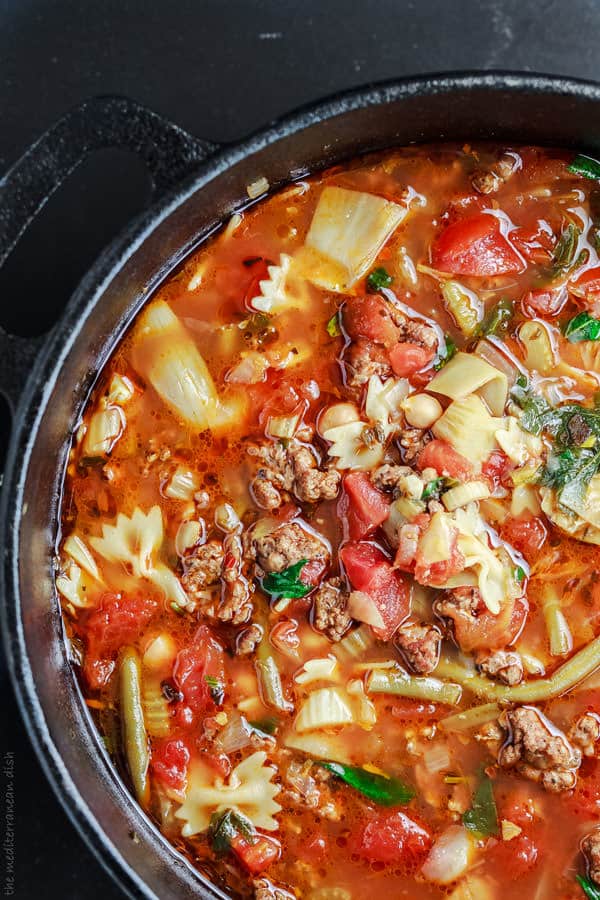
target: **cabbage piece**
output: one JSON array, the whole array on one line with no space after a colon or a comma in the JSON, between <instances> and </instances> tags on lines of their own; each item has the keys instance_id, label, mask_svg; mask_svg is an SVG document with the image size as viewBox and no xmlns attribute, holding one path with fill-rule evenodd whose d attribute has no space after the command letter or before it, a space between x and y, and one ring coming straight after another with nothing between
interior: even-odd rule
<instances>
[{"instance_id":1,"label":"cabbage piece","mask_svg":"<svg viewBox=\"0 0 600 900\"><path fill-rule=\"evenodd\" d=\"M369 380L365 405L365 414L370 421L380 426L386 437L395 430L399 428L402 417L400 404L408 395L410 388L408 380L390 378L383 382L377 375L373 375Z\"/></svg>"},{"instance_id":2,"label":"cabbage piece","mask_svg":"<svg viewBox=\"0 0 600 900\"><path fill-rule=\"evenodd\" d=\"M483 318L484 309L483 304L475 292L466 288L456 280L442 282L441 287L446 307L452 317L463 334L468 337L474 333Z\"/></svg>"},{"instance_id":3,"label":"cabbage piece","mask_svg":"<svg viewBox=\"0 0 600 900\"><path fill-rule=\"evenodd\" d=\"M351 757L346 739L339 735L320 733L312 733L300 734L291 731L284 739L284 746L305 753L313 759L330 760L346 764L351 764Z\"/></svg>"},{"instance_id":4,"label":"cabbage piece","mask_svg":"<svg viewBox=\"0 0 600 900\"><path fill-rule=\"evenodd\" d=\"M457 529L453 518L447 513L438 510L431 518L429 525L422 535L419 541L419 553L425 565L431 565L448 560L451 556L453 543L457 536Z\"/></svg>"},{"instance_id":5,"label":"cabbage piece","mask_svg":"<svg viewBox=\"0 0 600 900\"><path fill-rule=\"evenodd\" d=\"M125 415L119 406L109 406L95 412L91 417L86 431L82 449L83 456L90 457L101 457L109 454L125 429L126 423Z\"/></svg>"},{"instance_id":6,"label":"cabbage piece","mask_svg":"<svg viewBox=\"0 0 600 900\"><path fill-rule=\"evenodd\" d=\"M227 399L219 399L214 383L205 362L188 332L166 302L157 300L150 304L140 318L134 337L132 362L137 371L149 382L172 412L187 425L201 431L207 429L216 430L230 428L242 419L245 406L245 399L242 393Z\"/></svg>"},{"instance_id":7,"label":"cabbage piece","mask_svg":"<svg viewBox=\"0 0 600 900\"><path fill-rule=\"evenodd\" d=\"M600 528L591 524L574 512L569 510L559 503L554 489L547 487L541 487L540 490L542 510L555 525L562 531L578 540L600 546Z\"/></svg>"},{"instance_id":8,"label":"cabbage piece","mask_svg":"<svg viewBox=\"0 0 600 900\"><path fill-rule=\"evenodd\" d=\"M553 345L551 335L545 323L540 320L535 319L524 322L518 330L518 336L525 353L524 364L531 371L536 371L543 375L549 375L555 371L557 359L555 349Z\"/></svg>"},{"instance_id":9,"label":"cabbage piece","mask_svg":"<svg viewBox=\"0 0 600 900\"><path fill-rule=\"evenodd\" d=\"M311 693L302 705L295 722L295 730L300 733L351 724L354 720L352 707L346 692L340 688L326 687L317 690Z\"/></svg>"},{"instance_id":10,"label":"cabbage piece","mask_svg":"<svg viewBox=\"0 0 600 900\"><path fill-rule=\"evenodd\" d=\"M491 416L482 400L475 393L456 400L455 399L431 428L435 436L450 443L458 452L472 463L476 471L480 470L482 463L497 446L496 434L504 425L504 418Z\"/></svg>"},{"instance_id":11,"label":"cabbage piece","mask_svg":"<svg viewBox=\"0 0 600 900\"><path fill-rule=\"evenodd\" d=\"M539 460L542 454L543 444L540 437L524 431L518 424L518 419L511 415L504 418L503 427L495 431L495 438L499 446L512 462L520 467L531 461Z\"/></svg>"},{"instance_id":12,"label":"cabbage piece","mask_svg":"<svg viewBox=\"0 0 600 900\"><path fill-rule=\"evenodd\" d=\"M86 581L85 576L80 567L75 562L71 561L66 564L64 573L57 576L55 582L58 592L70 603L77 608L85 608L91 605L91 600L89 596L86 592Z\"/></svg>"},{"instance_id":13,"label":"cabbage piece","mask_svg":"<svg viewBox=\"0 0 600 900\"><path fill-rule=\"evenodd\" d=\"M591 480L582 498L578 492L569 492L568 487L561 492L560 499L561 506L566 508L580 517L583 521L588 523L596 528L600 528L600 475L596 474Z\"/></svg>"},{"instance_id":14,"label":"cabbage piece","mask_svg":"<svg viewBox=\"0 0 600 900\"><path fill-rule=\"evenodd\" d=\"M79 566L96 580L101 581L101 576L95 560L88 546L77 533L72 533L65 541L63 545L63 551L71 557Z\"/></svg>"},{"instance_id":15,"label":"cabbage piece","mask_svg":"<svg viewBox=\"0 0 600 900\"><path fill-rule=\"evenodd\" d=\"M319 287L338 292L344 292L350 288L366 273L382 247L407 214L407 208L372 194L328 185L322 191L306 238L305 245L298 258L299 263L309 279Z\"/></svg>"},{"instance_id":16,"label":"cabbage piece","mask_svg":"<svg viewBox=\"0 0 600 900\"><path fill-rule=\"evenodd\" d=\"M473 393L479 394L483 399L494 416L502 416L508 395L508 379L505 373L500 371L479 356L459 351L441 370L428 385L427 390L444 395L454 400L462 399Z\"/></svg>"},{"instance_id":17,"label":"cabbage piece","mask_svg":"<svg viewBox=\"0 0 600 900\"><path fill-rule=\"evenodd\" d=\"M329 429L322 435L331 445L328 450L329 456L336 458L336 468L341 469L365 469L370 470L382 461L385 449L381 443L376 442L369 446L365 443L364 438L365 431L368 427L363 421L357 422L349 422Z\"/></svg>"},{"instance_id":18,"label":"cabbage piece","mask_svg":"<svg viewBox=\"0 0 600 900\"><path fill-rule=\"evenodd\" d=\"M274 313L296 305L291 297L286 291L286 283L289 274L292 258L287 254L280 254L279 265L271 265L267 267L269 277L259 282L260 294L250 299L250 304L254 309L267 313Z\"/></svg>"},{"instance_id":19,"label":"cabbage piece","mask_svg":"<svg viewBox=\"0 0 600 900\"><path fill-rule=\"evenodd\" d=\"M459 533L458 542L458 547L465 557L465 572L474 574L483 600L488 609L492 614L497 615L500 611L501 606L511 589L511 579L508 571L485 540L481 540L473 535ZM464 577L460 574L447 579L446 587L457 587L465 584Z\"/></svg>"},{"instance_id":20,"label":"cabbage piece","mask_svg":"<svg viewBox=\"0 0 600 900\"><path fill-rule=\"evenodd\" d=\"M157 556L163 541L163 525L162 514L159 506L153 506L146 515L138 506L130 518L121 513L117 516L116 525L103 524L102 529L102 537L92 537L89 541L95 552L110 562L118 564L122 563L129 567L131 572L135 578L148 580L165 593L166 600L177 603L183 609L189 605L188 597L176 576L166 565L158 560Z\"/></svg>"},{"instance_id":21,"label":"cabbage piece","mask_svg":"<svg viewBox=\"0 0 600 900\"><path fill-rule=\"evenodd\" d=\"M175 814L176 818L186 821L181 831L183 837L189 837L207 830L212 815L228 808L236 809L253 823L255 827L269 831L276 831L279 825L274 817L282 808L274 799L280 790L280 786L271 782L277 771L273 767L266 765L267 753L259 750L241 762L232 772L227 783L218 778L213 780L213 772L201 764L197 764L191 769L185 801Z\"/></svg>"}]
</instances>

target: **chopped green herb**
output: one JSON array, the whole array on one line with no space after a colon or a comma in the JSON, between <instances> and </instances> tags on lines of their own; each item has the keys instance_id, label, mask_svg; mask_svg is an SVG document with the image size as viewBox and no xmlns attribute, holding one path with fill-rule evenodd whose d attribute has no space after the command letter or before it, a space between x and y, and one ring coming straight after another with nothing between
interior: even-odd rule
<instances>
[{"instance_id":1,"label":"chopped green herb","mask_svg":"<svg viewBox=\"0 0 600 900\"><path fill-rule=\"evenodd\" d=\"M516 581L521 584L525 579L526 575L525 571L522 566L517 566L514 573Z\"/></svg>"},{"instance_id":2,"label":"chopped green herb","mask_svg":"<svg viewBox=\"0 0 600 900\"><path fill-rule=\"evenodd\" d=\"M264 734L271 735L275 734L279 725L277 718L273 717L268 717L263 719L249 722L249 724L254 730L262 732Z\"/></svg>"},{"instance_id":3,"label":"chopped green herb","mask_svg":"<svg viewBox=\"0 0 600 900\"><path fill-rule=\"evenodd\" d=\"M471 808L463 814L463 822L466 828L483 836L494 836L499 834L497 811L494 798L492 781L482 769L479 782L473 796Z\"/></svg>"},{"instance_id":4,"label":"chopped green herb","mask_svg":"<svg viewBox=\"0 0 600 900\"><path fill-rule=\"evenodd\" d=\"M399 780L370 772L362 768L350 766L335 762L321 762L320 764L333 773L347 784L356 789L365 796L383 806L403 805L409 802L415 795L414 789Z\"/></svg>"},{"instance_id":5,"label":"chopped green herb","mask_svg":"<svg viewBox=\"0 0 600 900\"><path fill-rule=\"evenodd\" d=\"M491 309L475 332L475 337L479 338L492 335L502 335L506 333L509 324L514 315L515 310L513 302L505 298L503 298Z\"/></svg>"},{"instance_id":6,"label":"chopped green herb","mask_svg":"<svg viewBox=\"0 0 600 900\"><path fill-rule=\"evenodd\" d=\"M564 335L572 343L584 341L595 341L600 339L600 321L586 312L582 312L570 320L566 325L564 329Z\"/></svg>"},{"instance_id":7,"label":"chopped green herb","mask_svg":"<svg viewBox=\"0 0 600 900\"><path fill-rule=\"evenodd\" d=\"M252 822L236 810L229 809L222 813L215 813L211 818L209 829L209 837L213 851L219 855L223 855L230 851L232 842L236 837L243 836L245 840L252 844L256 843L257 837L256 831Z\"/></svg>"},{"instance_id":8,"label":"chopped green herb","mask_svg":"<svg viewBox=\"0 0 600 900\"><path fill-rule=\"evenodd\" d=\"M591 900L600 900L600 888L595 885L587 878L583 876L577 875L576 877L585 895Z\"/></svg>"},{"instance_id":9,"label":"chopped green herb","mask_svg":"<svg viewBox=\"0 0 600 900\"><path fill-rule=\"evenodd\" d=\"M371 272L367 278L367 290L371 293L375 293L379 291L383 288L388 288L392 284L393 279L384 267L378 267L371 271Z\"/></svg>"},{"instance_id":10,"label":"chopped green herb","mask_svg":"<svg viewBox=\"0 0 600 900\"><path fill-rule=\"evenodd\" d=\"M600 162L586 155L578 154L566 168L570 173L580 175L592 179L600 179Z\"/></svg>"},{"instance_id":11,"label":"chopped green herb","mask_svg":"<svg viewBox=\"0 0 600 900\"><path fill-rule=\"evenodd\" d=\"M434 364L434 368L437 372L450 361L457 351L457 347L454 341L450 335L446 334L445 337L445 346L443 352L438 357L438 358Z\"/></svg>"},{"instance_id":12,"label":"chopped green herb","mask_svg":"<svg viewBox=\"0 0 600 900\"><path fill-rule=\"evenodd\" d=\"M446 479L442 477L434 479L426 484L421 497L422 500L438 499L441 490L445 484Z\"/></svg>"},{"instance_id":13,"label":"chopped green herb","mask_svg":"<svg viewBox=\"0 0 600 900\"><path fill-rule=\"evenodd\" d=\"M600 406L584 407L570 402L560 407L552 407L540 396L520 387L514 387L512 397L524 411L519 423L524 430L537 435L544 431L554 438L554 446L540 477L540 482L555 489L560 503L581 502L584 498L591 480L600 470L600 452L595 446L600 436Z\"/></svg>"},{"instance_id":14,"label":"chopped green herb","mask_svg":"<svg viewBox=\"0 0 600 900\"><path fill-rule=\"evenodd\" d=\"M341 335L341 330L339 320L339 313L337 312L328 320L326 327L327 332L331 338L337 337Z\"/></svg>"},{"instance_id":15,"label":"chopped green herb","mask_svg":"<svg viewBox=\"0 0 600 900\"><path fill-rule=\"evenodd\" d=\"M516 385L521 388L527 388L528 386L528 381L527 377L523 374L519 374L519 375L516 380Z\"/></svg>"},{"instance_id":16,"label":"chopped green herb","mask_svg":"<svg viewBox=\"0 0 600 900\"><path fill-rule=\"evenodd\" d=\"M265 591L274 596L285 598L294 599L303 597L312 589L310 585L303 583L299 578L302 569L307 562L306 558L278 573L269 573L263 580L262 585Z\"/></svg>"},{"instance_id":17,"label":"chopped green herb","mask_svg":"<svg viewBox=\"0 0 600 900\"><path fill-rule=\"evenodd\" d=\"M175 602L174 601L170 603L170 605L171 609L178 615L183 615L185 614L185 610Z\"/></svg>"}]
</instances>

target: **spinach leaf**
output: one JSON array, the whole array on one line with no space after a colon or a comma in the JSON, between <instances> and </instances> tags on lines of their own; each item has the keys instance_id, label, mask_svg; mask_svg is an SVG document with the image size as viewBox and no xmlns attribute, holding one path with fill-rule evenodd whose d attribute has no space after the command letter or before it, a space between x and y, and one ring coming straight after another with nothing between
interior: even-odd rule
<instances>
[{"instance_id":1,"label":"spinach leaf","mask_svg":"<svg viewBox=\"0 0 600 900\"><path fill-rule=\"evenodd\" d=\"M329 336L333 338L341 335L341 329L339 321L339 314L337 311L328 321L326 325L326 329Z\"/></svg>"},{"instance_id":2,"label":"spinach leaf","mask_svg":"<svg viewBox=\"0 0 600 900\"><path fill-rule=\"evenodd\" d=\"M600 339L600 320L596 319L586 312L582 312L570 320L566 325L564 329L564 335L570 342L593 341Z\"/></svg>"},{"instance_id":3,"label":"spinach leaf","mask_svg":"<svg viewBox=\"0 0 600 900\"><path fill-rule=\"evenodd\" d=\"M552 272L555 277L568 270L574 262L579 238L581 231L570 221L563 231L554 249L553 259Z\"/></svg>"},{"instance_id":4,"label":"spinach leaf","mask_svg":"<svg viewBox=\"0 0 600 900\"><path fill-rule=\"evenodd\" d=\"M513 302L504 298L499 301L489 312L479 326L475 334L477 338L493 335L501 335L506 333L509 324L513 316L515 311Z\"/></svg>"},{"instance_id":5,"label":"spinach leaf","mask_svg":"<svg viewBox=\"0 0 600 900\"><path fill-rule=\"evenodd\" d=\"M497 811L493 793L493 786L491 780L482 769L480 776L480 780L473 796L471 808L463 814L463 822L466 828L472 831L485 836L496 836L499 832Z\"/></svg>"},{"instance_id":6,"label":"spinach leaf","mask_svg":"<svg viewBox=\"0 0 600 900\"><path fill-rule=\"evenodd\" d=\"M446 334L445 337L445 346L443 352L439 355L437 360L434 364L434 369L438 371L449 362L456 353L458 348L450 335Z\"/></svg>"},{"instance_id":7,"label":"spinach leaf","mask_svg":"<svg viewBox=\"0 0 600 900\"><path fill-rule=\"evenodd\" d=\"M390 778L370 772L360 767L348 766L340 763L323 761L319 763L333 773L347 784L356 789L365 796L383 806L403 805L409 802L415 795L414 790L406 784L395 778Z\"/></svg>"},{"instance_id":8,"label":"spinach leaf","mask_svg":"<svg viewBox=\"0 0 600 900\"><path fill-rule=\"evenodd\" d=\"M587 878L579 875L576 875L577 879L585 895L591 900L600 900L600 889Z\"/></svg>"},{"instance_id":9,"label":"spinach leaf","mask_svg":"<svg viewBox=\"0 0 600 900\"><path fill-rule=\"evenodd\" d=\"M252 822L236 810L229 809L222 813L215 813L211 818L209 829L209 836L212 848L217 855L223 855L230 851L233 840L240 835L251 844L256 843L257 834Z\"/></svg>"},{"instance_id":10,"label":"spinach leaf","mask_svg":"<svg viewBox=\"0 0 600 900\"><path fill-rule=\"evenodd\" d=\"M566 168L570 173L580 175L592 179L600 179L600 162L588 156L579 153Z\"/></svg>"},{"instance_id":11,"label":"spinach leaf","mask_svg":"<svg viewBox=\"0 0 600 900\"><path fill-rule=\"evenodd\" d=\"M367 289L369 293L375 293L384 288L388 288L392 284L393 279L384 267L378 267L373 269L367 278Z\"/></svg>"},{"instance_id":12,"label":"spinach leaf","mask_svg":"<svg viewBox=\"0 0 600 900\"><path fill-rule=\"evenodd\" d=\"M600 469L600 453L585 449L567 450L559 454L552 454L542 474L541 483L553 487L557 490L559 501L566 505L583 502L590 482Z\"/></svg>"},{"instance_id":13,"label":"spinach leaf","mask_svg":"<svg viewBox=\"0 0 600 900\"><path fill-rule=\"evenodd\" d=\"M262 585L265 591L275 596L284 598L293 599L304 597L313 587L300 581L299 577L302 569L307 562L306 558L278 573L269 573L263 580Z\"/></svg>"}]
</instances>

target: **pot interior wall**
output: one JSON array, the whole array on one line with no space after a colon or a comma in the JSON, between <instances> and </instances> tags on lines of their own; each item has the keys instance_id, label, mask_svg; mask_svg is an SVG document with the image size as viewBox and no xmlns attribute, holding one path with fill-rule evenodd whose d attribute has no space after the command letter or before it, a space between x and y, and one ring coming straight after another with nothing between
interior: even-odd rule
<instances>
[{"instance_id":1,"label":"pot interior wall","mask_svg":"<svg viewBox=\"0 0 600 900\"><path fill-rule=\"evenodd\" d=\"M31 404L24 410L16 454L19 470L13 469L12 530L10 552L13 562L8 589L8 604L14 604L14 652L24 705L33 724L55 784L70 794L67 802L73 807L78 793L122 859L149 889L142 888L132 873L124 880L130 892L163 899L214 896L169 849L131 802L101 748L83 707L65 651L60 618L51 580L61 479L65 457L65 437L71 434L82 403L99 368L134 311L163 276L202 237L246 199L245 185L264 174L274 186L308 171L372 149L418 141L489 139L600 148L600 103L594 94L553 91L534 81L519 91L509 80L498 88L491 77L472 84L466 78L459 86L446 79L438 79L434 89L424 81L411 86L390 87L334 102L327 108L329 119L314 111L289 121L241 151L232 150L151 222L147 222L101 260L82 285L53 342L51 355L39 367ZM46 726L30 700L35 690ZM62 764L52 757L50 743L57 748ZM18 644L18 628L22 628L24 647ZM33 678L28 682L27 661ZM135 247L141 233L145 239Z\"/></svg>"}]
</instances>

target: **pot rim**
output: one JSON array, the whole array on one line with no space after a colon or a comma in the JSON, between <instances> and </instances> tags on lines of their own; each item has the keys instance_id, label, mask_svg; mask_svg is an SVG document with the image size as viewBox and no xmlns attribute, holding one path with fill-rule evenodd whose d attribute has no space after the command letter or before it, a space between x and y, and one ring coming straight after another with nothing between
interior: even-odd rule
<instances>
[{"instance_id":1,"label":"pot rim","mask_svg":"<svg viewBox=\"0 0 600 900\"><path fill-rule=\"evenodd\" d=\"M156 895L125 859L96 819L72 779L52 739L36 686L27 650L21 614L18 562L20 521L28 466L38 429L51 392L83 325L116 273L134 255L151 233L191 196L235 164L266 147L322 121L357 109L386 104L415 96L426 96L463 90L482 90L563 95L600 102L600 83L564 76L502 70L485 72L476 70L426 74L383 81L344 91L300 107L238 142L227 145L200 165L197 171L124 229L92 265L73 294L35 362L15 411L0 500L0 545L4 551L4 562L0 569L0 619L7 663L20 712L40 763L63 809L98 861L128 896L155 900ZM160 283L192 248L187 245L157 273L156 284ZM116 328L112 345L120 337Z\"/></svg>"}]
</instances>

